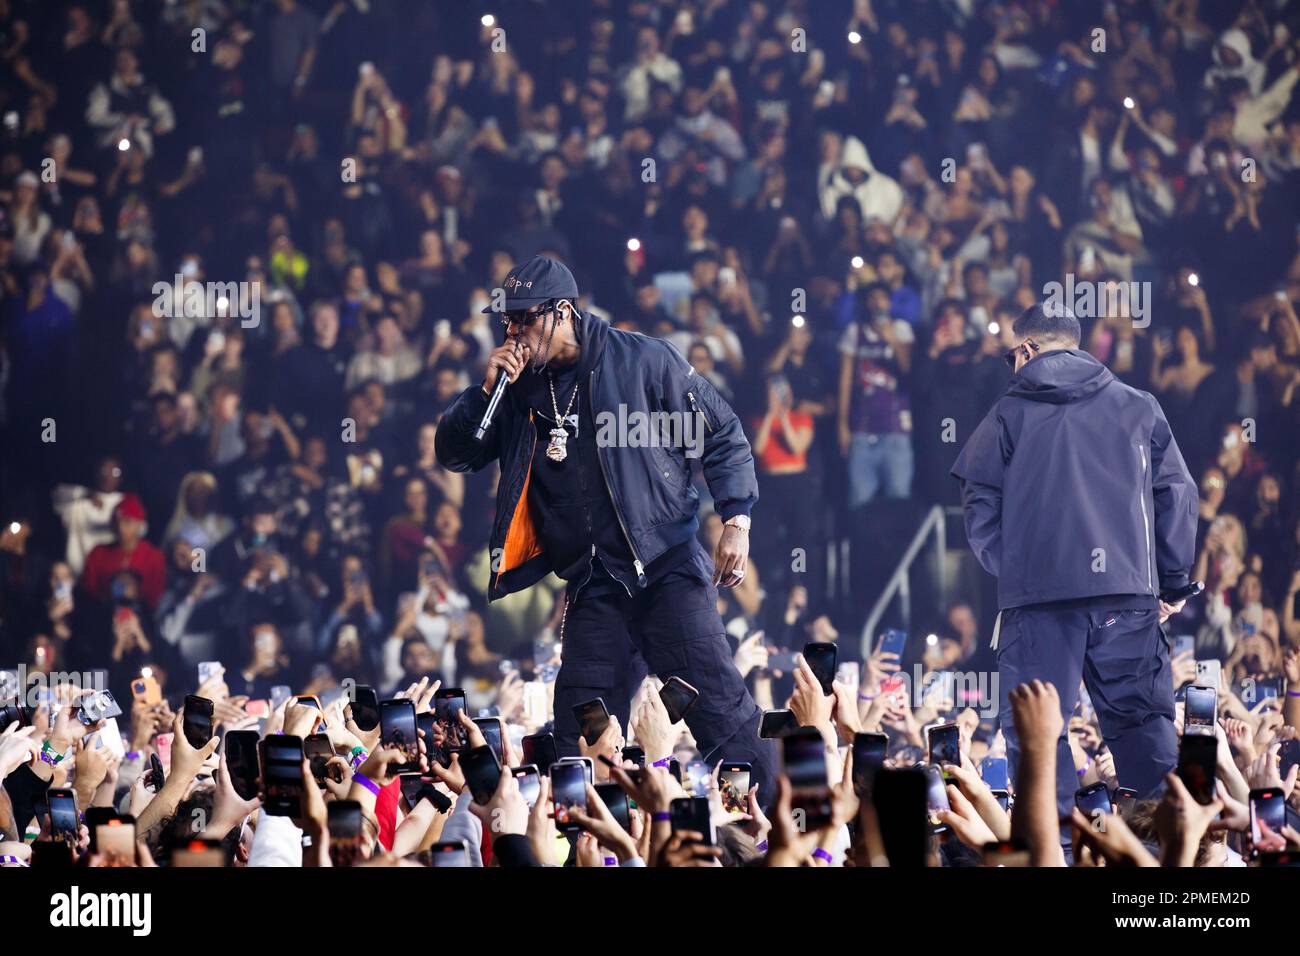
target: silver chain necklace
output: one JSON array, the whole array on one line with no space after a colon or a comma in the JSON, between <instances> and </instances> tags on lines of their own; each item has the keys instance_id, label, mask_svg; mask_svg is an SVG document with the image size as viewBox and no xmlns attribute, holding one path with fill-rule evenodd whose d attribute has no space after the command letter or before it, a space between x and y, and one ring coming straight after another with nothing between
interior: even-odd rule
<instances>
[{"instance_id":1,"label":"silver chain necklace","mask_svg":"<svg viewBox=\"0 0 1300 956\"><path fill-rule=\"evenodd\" d=\"M567 456L567 443L568 435L565 423L576 399L580 384L576 382L563 416L559 411L554 385L553 373L547 371L548 382L556 424L549 432L550 438L546 451L547 456L551 461L562 462Z\"/></svg>"}]
</instances>

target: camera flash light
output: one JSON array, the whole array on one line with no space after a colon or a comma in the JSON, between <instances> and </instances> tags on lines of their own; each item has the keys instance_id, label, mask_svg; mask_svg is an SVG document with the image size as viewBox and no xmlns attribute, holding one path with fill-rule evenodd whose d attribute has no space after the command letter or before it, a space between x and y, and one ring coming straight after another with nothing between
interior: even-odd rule
<instances>
[{"instance_id":1,"label":"camera flash light","mask_svg":"<svg viewBox=\"0 0 1300 956\"><path fill-rule=\"evenodd\" d=\"M641 247L641 243L639 239L635 238L630 238L627 242L627 250L634 252L639 251Z\"/></svg>"},{"instance_id":2,"label":"camera flash light","mask_svg":"<svg viewBox=\"0 0 1300 956\"><path fill-rule=\"evenodd\" d=\"M1135 106L1135 102L1132 97L1124 97L1123 104L1124 108L1128 110L1132 110Z\"/></svg>"},{"instance_id":3,"label":"camera flash light","mask_svg":"<svg viewBox=\"0 0 1300 956\"><path fill-rule=\"evenodd\" d=\"M1188 279L1188 284L1194 287L1199 285L1199 278L1198 274L1194 272L1189 274Z\"/></svg>"},{"instance_id":4,"label":"camera flash light","mask_svg":"<svg viewBox=\"0 0 1300 956\"><path fill-rule=\"evenodd\" d=\"M489 13L482 15L480 23L485 27L492 27L496 24L495 16Z\"/></svg>"},{"instance_id":5,"label":"camera flash light","mask_svg":"<svg viewBox=\"0 0 1300 956\"><path fill-rule=\"evenodd\" d=\"M852 268L856 269L860 269L864 264L864 259L860 256L854 256L851 260L851 264Z\"/></svg>"},{"instance_id":6,"label":"camera flash light","mask_svg":"<svg viewBox=\"0 0 1300 956\"><path fill-rule=\"evenodd\" d=\"M805 324L804 316L800 315L794 315L792 318L792 325L796 328L802 328Z\"/></svg>"},{"instance_id":7,"label":"camera flash light","mask_svg":"<svg viewBox=\"0 0 1300 956\"><path fill-rule=\"evenodd\" d=\"M123 138L119 140L118 146L118 150L124 152L130 150L130 142L128 138Z\"/></svg>"},{"instance_id":8,"label":"camera flash light","mask_svg":"<svg viewBox=\"0 0 1300 956\"><path fill-rule=\"evenodd\" d=\"M847 38L850 43L855 45L861 42L862 36L856 31L850 31Z\"/></svg>"}]
</instances>

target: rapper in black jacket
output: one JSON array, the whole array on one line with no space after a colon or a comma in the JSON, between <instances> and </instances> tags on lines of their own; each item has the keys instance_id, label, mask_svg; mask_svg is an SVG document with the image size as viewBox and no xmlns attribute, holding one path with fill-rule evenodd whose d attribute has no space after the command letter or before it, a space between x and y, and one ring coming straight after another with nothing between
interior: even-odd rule
<instances>
[{"instance_id":1,"label":"rapper in black jacket","mask_svg":"<svg viewBox=\"0 0 1300 956\"><path fill-rule=\"evenodd\" d=\"M664 681L677 676L699 692L685 717L706 761L749 760L764 803L774 796L773 748L757 734L761 714L735 669L717 606L717 585L733 586L743 579L748 548L748 515L758 495L752 454L735 413L668 342L611 328L553 292L546 299L511 299L506 306L508 344L491 354L488 383L469 387L449 408L437 431L437 456L445 468L471 472L499 460L501 471L492 536L489 601L530 586L552 571L568 581L561 628L562 660L554 700L557 742L561 755L576 755L580 730L594 742L604 724L599 706L580 728L574 708L598 697L626 730L631 701L647 669ZM691 483L690 460L698 456L716 511L730 524L712 561L698 543L698 494ZM564 267L540 257L518 268L506 282L540 274L533 291L576 288ZM499 368L515 377L483 442L474 438ZM670 752L647 754L647 761L667 761Z\"/></svg>"}]
</instances>

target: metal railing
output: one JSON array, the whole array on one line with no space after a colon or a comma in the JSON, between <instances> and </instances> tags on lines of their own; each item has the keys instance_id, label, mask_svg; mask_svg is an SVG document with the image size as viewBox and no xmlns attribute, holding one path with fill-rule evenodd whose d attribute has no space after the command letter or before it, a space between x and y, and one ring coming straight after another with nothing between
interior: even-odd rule
<instances>
[{"instance_id":1,"label":"metal railing","mask_svg":"<svg viewBox=\"0 0 1300 956\"><path fill-rule=\"evenodd\" d=\"M911 566L932 536L935 544L937 589L941 605L947 598L946 542L947 536L946 522L947 512L943 506L934 505L926 514L894 572L874 604L864 626L861 638L862 656L864 660L872 653L876 628L896 594L899 598L904 629L911 630L911 592L910 577ZM961 509L952 509L959 513Z\"/></svg>"}]
</instances>

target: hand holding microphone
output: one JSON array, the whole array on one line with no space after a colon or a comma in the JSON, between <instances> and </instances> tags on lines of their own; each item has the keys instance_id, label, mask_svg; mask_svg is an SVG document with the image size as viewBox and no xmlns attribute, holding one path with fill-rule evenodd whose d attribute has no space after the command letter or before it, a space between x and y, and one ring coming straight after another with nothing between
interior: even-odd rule
<instances>
[{"instance_id":1,"label":"hand holding microphone","mask_svg":"<svg viewBox=\"0 0 1300 956\"><path fill-rule=\"evenodd\" d=\"M493 350L489 355L487 373L482 388L490 400L475 434L475 439L480 442L484 441L489 430L497 408L505 393L506 387L517 379L527 365L531 354L531 348L517 339L513 339Z\"/></svg>"}]
</instances>

